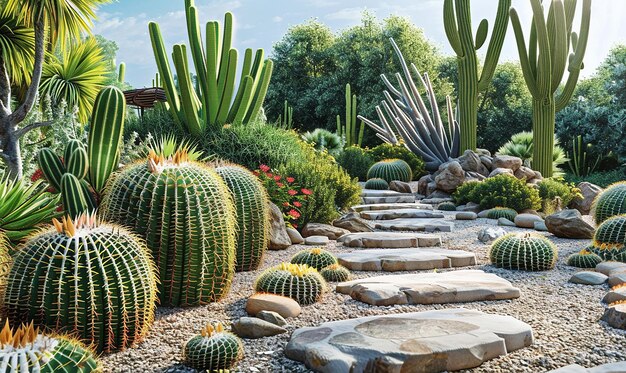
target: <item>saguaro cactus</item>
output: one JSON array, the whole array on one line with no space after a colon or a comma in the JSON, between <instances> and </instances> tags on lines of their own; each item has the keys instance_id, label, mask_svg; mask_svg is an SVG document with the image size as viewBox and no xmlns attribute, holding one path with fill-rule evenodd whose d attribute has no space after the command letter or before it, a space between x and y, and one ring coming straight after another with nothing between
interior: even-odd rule
<instances>
[{"instance_id":1,"label":"saguaro cactus","mask_svg":"<svg viewBox=\"0 0 626 373\"><path fill-rule=\"evenodd\" d=\"M352 95L350 84L346 84L345 101L346 101L345 112L346 117L345 121L345 125L342 125L341 120L341 116L337 114L337 135L345 137L345 147L347 147L355 145L360 147L362 143L365 125L363 121L361 120L357 138L357 113L356 109L357 105L357 98L356 94Z\"/></svg>"},{"instance_id":2,"label":"saguaro cactus","mask_svg":"<svg viewBox=\"0 0 626 373\"><path fill-rule=\"evenodd\" d=\"M591 0L583 0L581 23L579 35L571 30L576 8L577 0L551 0L546 21L541 0L530 0L533 12L533 20L527 49L525 40L518 15L514 8L510 9L511 20L516 38L524 79L533 98L533 140L534 146L532 167L546 177L552 176L552 168L555 122L555 113L565 107L571 98L579 77L587 44L591 10ZM569 74L563 88L557 92L567 67ZM571 45L572 53L569 53Z\"/></svg>"},{"instance_id":3,"label":"saguaro cactus","mask_svg":"<svg viewBox=\"0 0 626 373\"><path fill-rule=\"evenodd\" d=\"M496 18L484 63L479 78L478 60L476 52L481 48L486 40L488 31L488 22L485 18L480 22L474 39L471 24L470 0L444 0L444 25L446 34L452 48L457 55L458 73L458 84L459 118L461 127L460 136L460 142L461 152L468 149L475 150L477 145L477 122L478 94L488 88L498 62L509 21L509 9L511 5L511 0L499 0Z\"/></svg>"}]
</instances>

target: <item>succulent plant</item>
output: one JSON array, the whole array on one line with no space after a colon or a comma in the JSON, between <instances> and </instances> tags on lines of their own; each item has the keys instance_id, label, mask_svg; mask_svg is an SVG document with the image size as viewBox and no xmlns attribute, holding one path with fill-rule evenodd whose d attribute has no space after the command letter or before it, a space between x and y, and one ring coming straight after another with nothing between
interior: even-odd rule
<instances>
[{"instance_id":1,"label":"succulent plant","mask_svg":"<svg viewBox=\"0 0 626 373\"><path fill-rule=\"evenodd\" d=\"M601 257L606 260L612 260L616 255L621 254L626 251L625 247L626 241L626 215L619 215L608 218L601 223L596 230L593 240L592 251Z\"/></svg>"},{"instance_id":2,"label":"succulent plant","mask_svg":"<svg viewBox=\"0 0 626 373\"><path fill-rule=\"evenodd\" d=\"M238 337L231 333L225 331L224 326L220 323L213 325L209 324L202 329L200 334L193 337L185 344L183 354L184 361L185 365L200 371L214 372L219 370L232 368L238 360L243 359L244 351L242 342Z\"/></svg>"},{"instance_id":3,"label":"succulent plant","mask_svg":"<svg viewBox=\"0 0 626 373\"><path fill-rule=\"evenodd\" d=\"M492 263L497 267L508 269L535 271L540 271L552 269L556 262L558 253L555 245L549 240L543 236L535 233L511 233L497 239L492 245L489 255Z\"/></svg>"},{"instance_id":4,"label":"succulent plant","mask_svg":"<svg viewBox=\"0 0 626 373\"><path fill-rule=\"evenodd\" d=\"M174 306L191 306L209 303L219 299L228 291L234 274L236 250L236 212L232 196L225 182L213 169L198 161L199 153L185 144L178 146L172 141L163 138L160 144L154 144L147 159L131 165L117 173L110 182L108 191L102 203L104 219L130 227L146 240L151 249L160 277L159 293L161 305Z\"/></svg>"},{"instance_id":5,"label":"succulent plant","mask_svg":"<svg viewBox=\"0 0 626 373\"><path fill-rule=\"evenodd\" d=\"M293 264L304 264L315 269L319 271L324 268L337 263L337 258L331 253L321 248L314 248L310 249L306 249L299 252L292 257L291 262Z\"/></svg>"},{"instance_id":6,"label":"succulent plant","mask_svg":"<svg viewBox=\"0 0 626 373\"><path fill-rule=\"evenodd\" d=\"M378 190L388 190L389 186L388 182L383 179L379 178L372 178L368 180L367 180L364 186L365 189Z\"/></svg>"},{"instance_id":7,"label":"succulent plant","mask_svg":"<svg viewBox=\"0 0 626 373\"><path fill-rule=\"evenodd\" d=\"M489 210L487 217L489 219L494 219L505 218L509 220L510 221L514 221L515 217L517 216L517 212L514 210L509 208L501 207L496 207L494 208Z\"/></svg>"},{"instance_id":8,"label":"succulent plant","mask_svg":"<svg viewBox=\"0 0 626 373\"><path fill-rule=\"evenodd\" d=\"M326 283L317 270L305 264L293 264L284 262L276 266L270 268L263 272L256 280L255 289L258 292L263 292L290 297L302 305L306 305L314 303L319 300L326 288Z\"/></svg>"},{"instance_id":9,"label":"succulent plant","mask_svg":"<svg viewBox=\"0 0 626 373\"><path fill-rule=\"evenodd\" d=\"M457 209L457 208L455 204L450 202L445 202L441 203L437 206L437 210L444 211L456 211Z\"/></svg>"},{"instance_id":10,"label":"succulent plant","mask_svg":"<svg viewBox=\"0 0 626 373\"><path fill-rule=\"evenodd\" d=\"M358 136L357 135L357 94L351 95L351 88L350 84L346 84L345 95L345 108L346 122L344 126L341 122L341 116L337 115L336 119L337 125L337 135L344 138L345 147L356 146L360 148L362 144L365 126L364 122L361 120L359 127Z\"/></svg>"},{"instance_id":11,"label":"succulent plant","mask_svg":"<svg viewBox=\"0 0 626 373\"><path fill-rule=\"evenodd\" d=\"M93 353L79 342L66 337L41 334L38 329L32 323L12 329L7 320L0 334L0 371L8 373L35 372L46 373L60 372L87 373L98 371L98 362Z\"/></svg>"},{"instance_id":12,"label":"succulent plant","mask_svg":"<svg viewBox=\"0 0 626 373\"><path fill-rule=\"evenodd\" d=\"M245 168L234 164L228 164L215 169L225 182L234 198L237 216L237 230L236 271L247 271L256 270L260 265L270 237L269 199L265 189L257 177Z\"/></svg>"},{"instance_id":13,"label":"succulent plant","mask_svg":"<svg viewBox=\"0 0 626 373\"><path fill-rule=\"evenodd\" d=\"M18 248L7 282L2 313L13 324L33 321L35 325L62 332L70 332L85 343L92 345L99 352L110 352L128 347L141 340L147 333L154 318L157 283L155 269L144 241L120 226L98 222L94 215L83 214L75 222L66 217L60 222L54 218L54 227L33 236Z\"/></svg>"},{"instance_id":14,"label":"succulent plant","mask_svg":"<svg viewBox=\"0 0 626 373\"><path fill-rule=\"evenodd\" d=\"M626 263L626 251L623 251L619 253L614 255L613 256L612 260L615 261Z\"/></svg>"},{"instance_id":15,"label":"succulent plant","mask_svg":"<svg viewBox=\"0 0 626 373\"><path fill-rule=\"evenodd\" d=\"M341 282L349 280L351 274L349 270L345 267L338 264L333 264L321 269L320 273L325 280L329 282Z\"/></svg>"},{"instance_id":16,"label":"succulent plant","mask_svg":"<svg viewBox=\"0 0 626 373\"><path fill-rule=\"evenodd\" d=\"M592 206L592 214L597 224L600 224L604 221L613 216L626 214L626 182L619 182L611 185L598 195L595 199Z\"/></svg>"},{"instance_id":17,"label":"succulent plant","mask_svg":"<svg viewBox=\"0 0 626 373\"><path fill-rule=\"evenodd\" d=\"M597 264L601 263L603 260L600 256L594 253L587 248L585 248L578 253L570 255L567 259L567 265L579 268L595 268Z\"/></svg>"},{"instance_id":18,"label":"succulent plant","mask_svg":"<svg viewBox=\"0 0 626 373\"><path fill-rule=\"evenodd\" d=\"M404 160L396 159L386 159L376 163L369 168L367 175L367 179L378 178L383 179L389 183L392 181L397 180L405 182L410 182L412 179L412 171L410 166Z\"/></svg>"}]
</instances>

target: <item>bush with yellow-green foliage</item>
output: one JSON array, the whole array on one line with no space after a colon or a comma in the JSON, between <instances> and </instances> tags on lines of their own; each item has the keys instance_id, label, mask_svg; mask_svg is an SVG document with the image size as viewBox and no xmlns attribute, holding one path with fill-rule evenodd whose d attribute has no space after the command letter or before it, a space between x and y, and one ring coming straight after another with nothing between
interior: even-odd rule
<instances>
[{"instance_id":1,"label":"bush with yellow-green foliage","mask_svg":"<svg viewBox=\"0 0 626 373\"><path fill-rule=\"evenodd\" d=\"M512 209L516 211L521 211L527 209L533 209L537 210L541 208L541 199L537 190L526 184L526 182L508 174L501 174L478 182L472 182L461 185L454 194L454 198L457 204L472 202L480 205L481 209L489 209L497 207L503 207Z\"/></svg>"}]
</instances>

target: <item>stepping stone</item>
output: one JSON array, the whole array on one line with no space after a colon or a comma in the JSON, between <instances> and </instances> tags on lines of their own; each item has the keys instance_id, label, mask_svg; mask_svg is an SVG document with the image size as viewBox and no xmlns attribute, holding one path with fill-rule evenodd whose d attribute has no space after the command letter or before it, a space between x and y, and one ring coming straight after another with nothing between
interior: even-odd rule
<instances>
[{"instance_id":1,"label":"stepping stone","mask_svg":"<svg viewBox=\"0 0 626 373\"><path fill-rule=\"evenodd\" d=\"M473 220L477 219L477 215L475 212L469 211L462 211L456 213L455 218L457 220Z\"/></svg>"},{"instance_id":2,"label":"stepping stone","mask_svg":"<svg viewBox=\"0 0 626 373\"><path fill-rule=\"evenodd\" d=\"M437 304L467 302L490 300L512 299L520 297L520 290L512 286L510 282L493 274L486 273L480 270L461 270L452 272L392 275L379 276L339 283L336 288L337 292L350 295L354 299L373 305L382 306L401 304Z\"/></svg>"},{"instance_id":3,"label":"stepping stone","mask_svg":"<svg viewBox=\"0 0 626 373\"><path fill-rule=\"evenodd\" d=\"M609 305L601 319L606 322L611 326L618 329L622 329L626 330L626 303L614 303L616 304Z\"/></svg>"},{"instance_id":4,"label":"stepping stone","mask_svg":"<svg viewBox=\"0 0 626 373\"><path fill-rule=\"evenodd\" d=\"M329 242L329 238L325 236L313 235L315 236L310 236L305 238L304 240L304 244L306 245L310 245L314 246L317 245L324 246L328 244Z\"/></svg>"},{"instance_id":5,"label":"stepping stone","mask_svg":"<svg viewBox=\"0 0 626 373\"><path fill-rule=\"evenodd\" d=\"M626 286L622 287L619 287L611 289L604 297L602 301L603 303L610 304L619 301L626 301Z\"/></svg>"},{"instance_id":6,"label":"stepping stone","mask_svg":"<svg viewBox=\"0 0 626 373\"><path fill-rule=\"evenodd\" d=\"M558 369L547 372L550 373L622 373L626 372L626 362L616 362L602 365L591 368L585 368L579 365L575 364L571 365Z\"/></svg>"},{"instance_id":7,"label":"stepping stone","mask_svg":"<svg viewBox=\"0 0 626 373\"><path fill-rule=\"evenodd\" d=\"M301 312L301 306L296 301L291 298L267 293L256 293L249 297L246 306L246 312L250 315L256 316L260 311L273 311L286 318L298 316Z\"/></svg>"},{"instance_id":8,"label":"stepping stone","mask_svg":"<svg viewBox=\"0 0 626 373\"><path fill-rule=\"evenodd\" d=\"M394 232L365 232L363 233L352 233L341 236L337 241L348 247L377 248L399 248L426 247L441 246L441 237L429 234L404 233Z\"/></svg>"},{"instance_id":9,"label":"stepping stone","mask_svg":"<svg viewBox=\"0 0 626 373\"><path fill-rule=\"evenodd\" d=\"M569 280L570 283L580 284L587 285L601 285L608 281L608 276L598 272L586 271L581 271L574 274Z\"/></svg>"},{"instance_id":10,"label":"stepping stone","mask_svg":"<svg viewBox=\"0 0 626 373\"><path fill-rule=\"evenodd\" d=\"M415 196L411 193L400 193L395 191L389 190L379 190L367 189L363 189L361 193L361 197L379 197L400 196Z\"/></svg>"},{"instance_id":11,"label":"stepping stone","mask_svg":"<svg viewBox=\"0 0 626 373\"><path fill-rule=\"evenodd\" d=\"M476 259L475 254L461 250L433 249L414 249L384 249L362 250L349 253L342 253L337 255L340 264L351 270L360 271L386 271L390 272L397 271L427 270L437 268L462 267L476 265Z\"/></svg>"},{"instance_id":12,"label":"stepping stone","mask_svg":"<svg viewBox=\"0 0 626 373\"><path fill-rule=\"evenodd\" d=\"M409 231L443 232L450 232L454 226L454 223L441 219L419 218L421 219L397 219L378 221L374 221L374 228L384 230Z\"/></svg>"},{"instance_id":13,"label":"stepping stone","mask_svg":"<svg viewBox=\"0 0 626 373\"><path fill-rule=\"evenodd\" d=\"M382 203L380 204L375 204L359 205L353 206L349 209L356 212L369 211L383 210L396 209L412 209L429 210L433 210L433 206L428 204L414 203Z\"/></svg>"},{"instance_id":14,"label":"stepping stone","mask_svg":"<svg viewBox=\"0 0 626 373\"><path fill-rule=\"evenodd\" d=\"M365 219L372 220L389 220L401 218L444 218L444 214L431 211L427 210L413 209L389 209L391 210L368 211L364 211L360 213L361 217Z\"/></svg>"},{"instance_id":15,"label":"stepping stone","mask_svg":"<svg viewBox=\"0 0 626 373\"><path fill-rule=\"evenodd\" d=\"M599 263L596 267L596 271L604 274L608 276L612 270L622 269L626 270L626 263L610 261L606 261L608 262L603 262Z\"/></svg>"},{"instance_id":16,"label":"stepping stone","mask_svg":"<svg viewBox=\"0 0 626 373\"><path fill-rule=\"evenodd\" d=\"M363 204L370 204L393 203L411 203L415 202L415 196L411 195L398 195L394 196L370 197L362 197Z\"/></svg>"},{"instance_id":17,"label":"stepping stone","mask_svg":"<svg viewBox=\"0 0 626 373\"><path fill-rule=\"evenodd\" d=\"M531 345L534 341L530 325L509 316L494 315L460 308L358 318L324 323L317 327L306 327L295 330L284 352L288 358L301 362L314 371L326 373L379 372L431 372L454 371L477 367L485 361Z\"/></svg>"}]
</instances>

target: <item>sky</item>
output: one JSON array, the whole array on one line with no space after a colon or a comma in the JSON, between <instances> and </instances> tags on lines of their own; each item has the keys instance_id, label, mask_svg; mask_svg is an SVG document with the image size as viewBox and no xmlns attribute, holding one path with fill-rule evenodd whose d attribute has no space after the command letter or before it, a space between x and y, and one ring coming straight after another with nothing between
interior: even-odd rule
<instances>
[{"instance_id":1,"label":"sky","mask_svg":"<svg viewBox=\"0 0 626 373\"><path fill-rule=\"evenodd\" d=\"M416 25L424 30L426 37L446 55L453 55L445 34L442 14L443 0L218 0L196 0L202 25L209 20L222 20L225 11L232 11L235 17L235 36L233 46L242 53L245 48L262 48L271 55L272 46L283 37L290 27L314 18L329 26L335 32L359 24L363 10L368 10L382 20L392 14L407 17ZM149 21L159 22L168 53L174 43L188 43L184 11L184 0L117 0L117 2L103 6L97 12L98 18L94 23L93 32L115 41L119 47L117 62L126 62L126 80L135 87L151 86L152 79L157 71L147 27ZM592 4L591 27L582 76L591 76L613 46L626 43L626 0L594 0ZM481 19L486 18L491 26L495 18L497 0L472 0L472 28L476 28ZM509 27L501 56L501 61L519 60L511 24ZM531 20L530 0L513 0L513 6L517 9L527 34ZM583 0L578 1L577 20ZM487 42L481 51L485 53ZM573 30L579 30L576 23Z\"/></svg>"}]
</instances>

